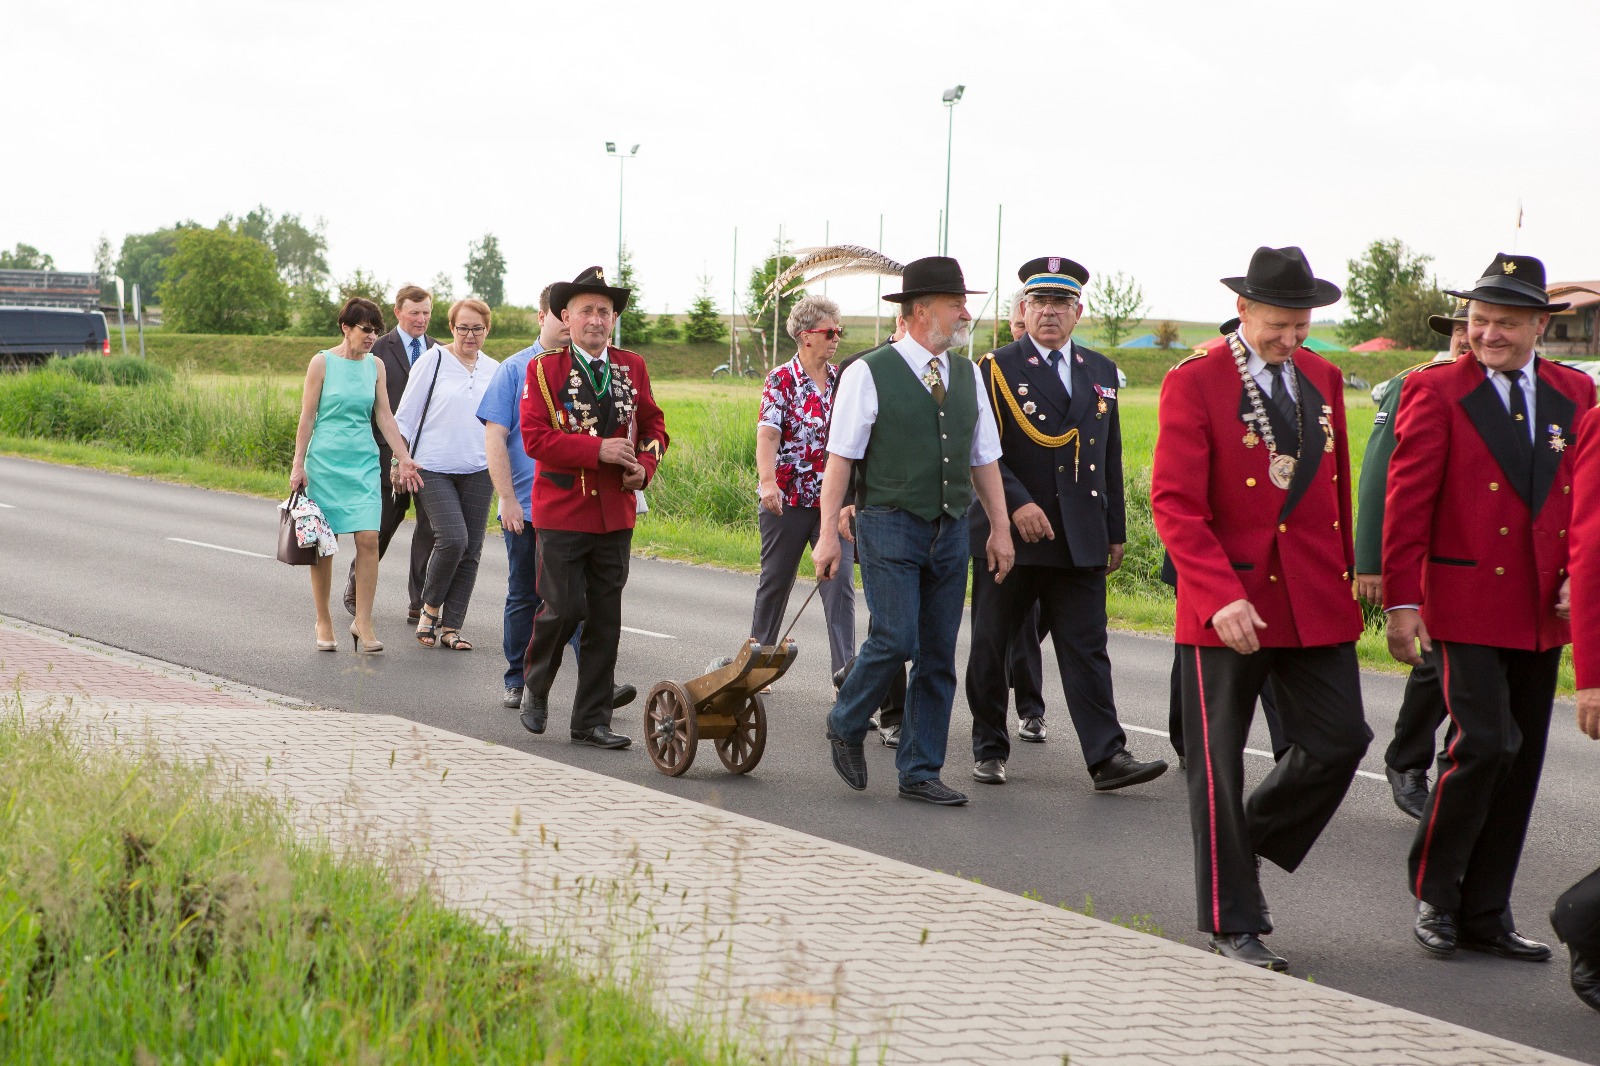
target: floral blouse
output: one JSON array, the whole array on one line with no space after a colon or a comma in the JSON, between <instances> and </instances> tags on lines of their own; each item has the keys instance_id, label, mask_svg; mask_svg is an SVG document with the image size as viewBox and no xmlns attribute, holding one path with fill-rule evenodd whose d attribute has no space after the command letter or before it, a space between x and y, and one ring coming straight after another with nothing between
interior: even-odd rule
<instances>
[{"instance_id":1,"label":"floral blouse","mask_svg":"<svg viewBox=\"0 0 1600 1066\"><path fill-rule=\"evenodd\" d=\"M785 507L819 507L822 477L826 466L828 429L839 377L838 366L827 365L827 383L824 391L819 391L797 355L787 363L772 370L765 381L758 423L776 428L781 434L776 459L775 477Z\"/></svg>"}]
</instances>

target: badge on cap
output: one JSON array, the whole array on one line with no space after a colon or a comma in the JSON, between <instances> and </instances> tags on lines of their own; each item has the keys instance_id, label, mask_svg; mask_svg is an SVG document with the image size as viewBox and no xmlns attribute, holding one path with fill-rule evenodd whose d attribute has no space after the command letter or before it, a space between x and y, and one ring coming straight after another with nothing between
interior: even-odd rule
<instances>
[{"instance_id":1,"label":"badge on cap","mask_svg":"<svg viewBox=\"0 0 1600 1066\"><path fill-rule=\"evenodd\" d=\"M1061 257L1048 257L1048 271L1051 273L1060 273Z\"/></svg>"}]
</instances>

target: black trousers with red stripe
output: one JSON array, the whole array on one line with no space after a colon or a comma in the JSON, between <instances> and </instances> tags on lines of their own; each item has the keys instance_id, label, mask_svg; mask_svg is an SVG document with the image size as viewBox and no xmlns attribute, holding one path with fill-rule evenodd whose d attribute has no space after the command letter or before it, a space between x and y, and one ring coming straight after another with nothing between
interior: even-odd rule
<instances>
[{"instance_id":1,"label":"black trousers with red stripe","mask_svg":"<svg viewBox=\"0 0 1600 1066\"><path fill-rule=\"evenodd\" d=\"M1298 867L1339 806L1373 735L1364 720L1354 642L1314 648L1266 648L1247 656L1222 647L1180 646L1185 749L1196 874L1198 929L1215 933L1268 933L1272 930L1254 859L1258 855L1291 872ZM1286 750L1260 784L1245 796L1243 754L1257 699L1269 677L1276 696Z\"/></svg>"},{"instance_id":2,"label":"black trousers with red stripe","mask_svg":"<svg viewBox=\"0 0 1600 1066\"><path fill-rule=\"evenodd\" d=\"M1533 652L1435 640L1448 722L1444 747L1437 759L1437 780L1422 815L1410 855L1410 886L1414 896L1456 916L1462 934L1488 938L1514 929L1509 900L1542 770L1561 649Z\"/></svg>"}]
</instances>

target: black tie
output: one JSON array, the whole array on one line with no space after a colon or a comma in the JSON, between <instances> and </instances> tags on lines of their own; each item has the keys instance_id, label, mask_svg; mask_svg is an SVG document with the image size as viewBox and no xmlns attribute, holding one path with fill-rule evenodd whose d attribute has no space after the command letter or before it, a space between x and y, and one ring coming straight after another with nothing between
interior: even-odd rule
<instances>
[{"instance_id":1,"label":"black tie","mask_svg":"<svg viewBox=\"0 0 1600 1066\"><path fill-rule=\"evenodd\" d=\"M1500 372L1509 387L1509 412L1512 420L1518 459L1525 478L1531 477L1533 454L1533 447L1529 424L1530 419L1525 392L1522 385L1520 372Z\"/></svg>"},{"instance_id":2,"label":"black tie","mask_svg":"<svg viewBox=\"0 0 1600 1066\"><path fill-rule=\"evenodd\" d=\"M1284 366L1281 362L1266 365L1273 384L1270 399L1275 409L1293 433L1293 440L1284 442L1288 447L1282 450L1298 453L1299 424L1297 407L1293 398L1289 395L1284 376Z\"/></svg>"},{"instance_id":3,"label":"black tie","mask_svg":"<svg viewBox=\"0 0 1600 1066\"><path fill-rule=\"evenodd\" d=\"M1049 365L1057 374L1060 379L1059 366L1064 354L1059 350L1050 350L1047 357ZM1062 380L1070 400L1071 394L1070 374L1068 377Z\"/></svg>"}]
</instances>

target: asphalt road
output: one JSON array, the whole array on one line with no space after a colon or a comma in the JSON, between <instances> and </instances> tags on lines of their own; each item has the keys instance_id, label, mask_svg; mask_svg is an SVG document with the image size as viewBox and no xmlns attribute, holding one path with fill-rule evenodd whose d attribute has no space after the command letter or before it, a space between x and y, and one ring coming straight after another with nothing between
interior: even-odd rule
<instances>
[{"instance_id":1,"label":"asphalt road","mask_svg":"<svg viewBox=\"0 0 1600 1066\"><path fill-rule=\"evenodd\" d=\"M1092 792L1056 679L1046 685L1052 736L1046 745L1015 745L1006 786L980 786L968 777L967 710L957 694L945 780L973 795L970 806L952 810L901 801L895 796L892 751L869 741L870 789L851 793L832 771L821 726L831 701L822 613L815 603L794 630L803 654L769 699L769 741L762 765L744 778L725 773L708 742L688 775L674 780L657 773L640 743L620 754L571 745L562 727L574 677L570 658L552 694L552 730L529 736L501 706L500 614L506 571L501 541L489 538L466 632L479 646L474 653L431 652L415 645L404 622L404 530L380 577L378 628L389 650L376 657L316 653L306 574L273 561L277 512L270 501L0 457L0 613L347 711L388 713L524 750L920 865L1082 909L1087 899L1101 918L1143 916L1167 936L1198 946L1184 781L1164 737L1171 642L1123 633L1111 638L1119 706L1135 755L1170 758L1175 769L1151 784L1104 796ZM1587 1061L1600 1063L1600 1016L1579 1004L1568 988L1565 951L1550 965L1532 965L1473 955L1439 962L1412 943L1404 864L1415 823L1394 808L1380 763L1403 687L1399 676L1365 674L1362 687L1375 740L1346 802L1300 871L1290 876L1269 865L1264 876L1278 931L1270 940L1299 977ZM715 656L733 653L746 635L755 582L752 576L635 558L628 588L618 677L644 690L657 679L696 677ZM1546 913L1557 894L1600 861L1594 806L1600 748L1576 733L1570 702L1557 703L1542 789L1518 879L1515 905L1521 932L1553 942ZM639 738L642 701L618 713L614 726ZM1265 755L1247 760L1258 779L1270 763ZM1254 747L1269 746L1259 722Z\"/></svg>"}]
</instances>

